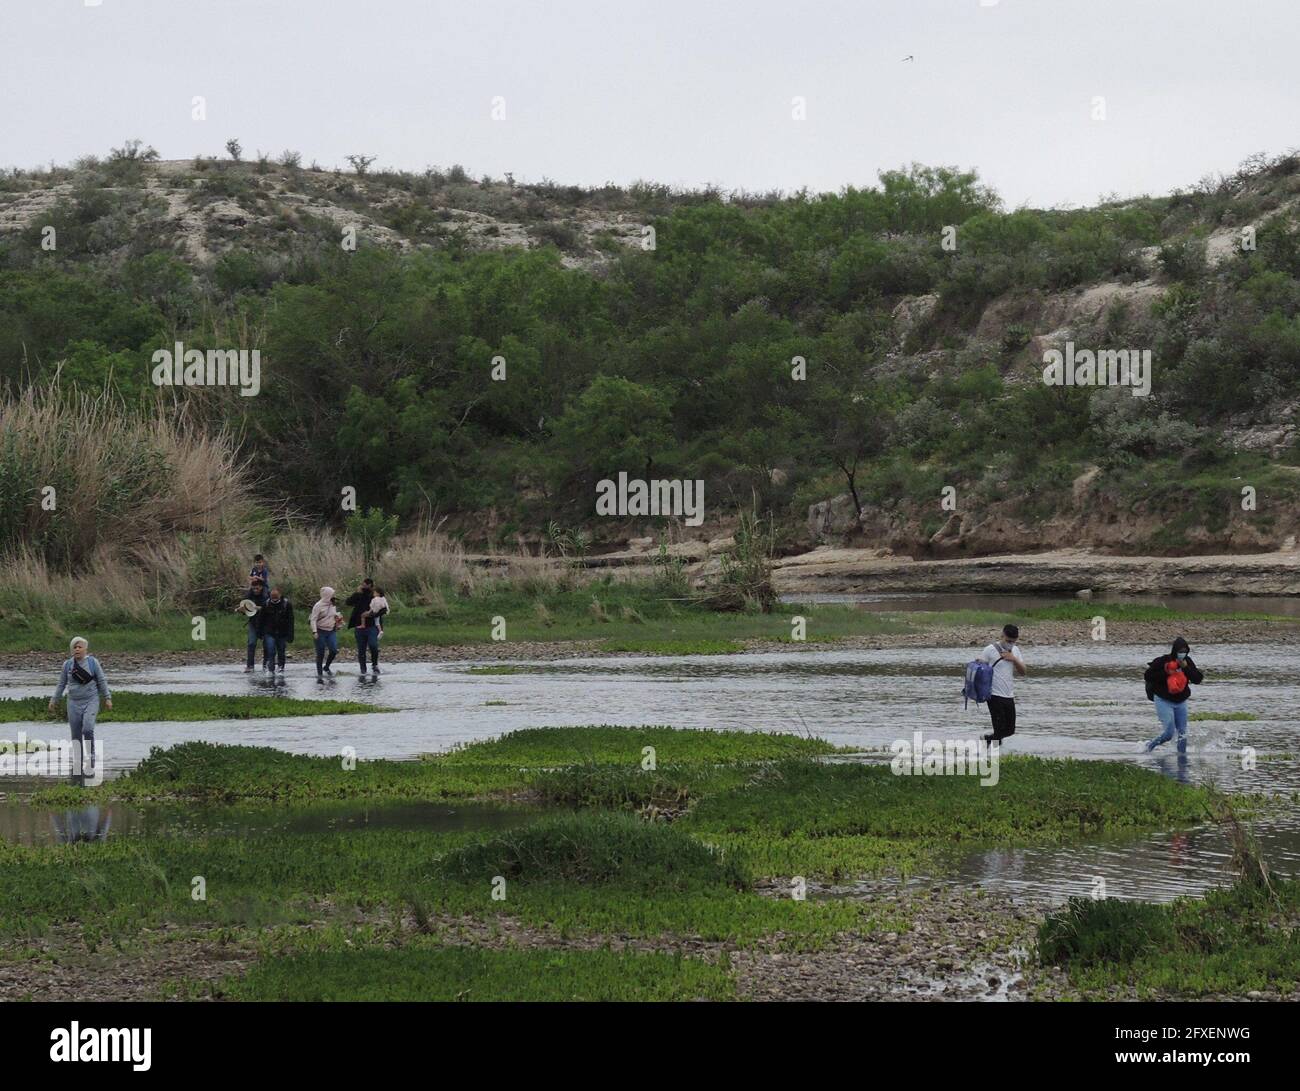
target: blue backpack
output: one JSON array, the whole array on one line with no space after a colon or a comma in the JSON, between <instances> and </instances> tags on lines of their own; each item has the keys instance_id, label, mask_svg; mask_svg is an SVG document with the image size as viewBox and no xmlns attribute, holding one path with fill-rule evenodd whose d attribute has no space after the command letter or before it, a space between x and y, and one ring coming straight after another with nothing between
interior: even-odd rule
<instances>
[{"instance_id":1,"label":"blue backpack","mask_svg":"<svg viewBox=\"0 0 1300 1091\"><path fill-rule=\"evenodd\" d=\"M979 659L968 662L966 666L962 694L965 699L964 708L968 708L969 702L973 698L979 704L987 702L991 694L993 679L993 665Z\"/></svg>"}]
</instances>

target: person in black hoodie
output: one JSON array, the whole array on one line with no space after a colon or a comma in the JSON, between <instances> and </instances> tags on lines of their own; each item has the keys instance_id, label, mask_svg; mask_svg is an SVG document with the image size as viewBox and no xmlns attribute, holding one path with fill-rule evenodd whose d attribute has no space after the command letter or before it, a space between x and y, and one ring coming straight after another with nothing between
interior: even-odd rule
<instances>
[{"instance_id":1,"label":"person in black hoodie","mask_svg":"<svg viewBox=\"0 0 1300 1091\"><path fill-rule=\"evenodd\" d=\"M293 607L288 597L283 596L279 587L273 587L267 602L257 614L258 630L263 642L263 668L274 673L278 664L279 670L284 671L286 647L294 638L294 626Z\"/></svg>"},{"instance_id":2,"label":"person in black hoodie","mask_svg":"<svg viewBox=\"0 0 1300 1091\"><path fill-rule=\"evenodd\" d=\"M1181 636L1173 641L1170 654L1157 657L1148 665L1144 676L1147 698L1153 701L1163 732L1145 744L1146 753L1172 739L1176 731L1178 739L1177 748L1179 753L1185 753L1187 738L1187 700L1190 694L1190 683L1203 683L1204 676L1191 659L1189 643Z\"/></svg>"}]
</instances>

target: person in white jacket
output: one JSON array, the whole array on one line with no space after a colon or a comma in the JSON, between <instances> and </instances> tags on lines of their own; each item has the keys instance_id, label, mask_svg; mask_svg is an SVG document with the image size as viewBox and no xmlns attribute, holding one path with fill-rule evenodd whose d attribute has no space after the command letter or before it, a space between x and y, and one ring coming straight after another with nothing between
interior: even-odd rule
<instances>
[{"instance_id":1,"label":"person in white jacket","mask_svg":"<svg viewBox=\"0 0 1300 1091\"><path fill-rule=\"evenodd\" d=\"M323 682L325 674L332 675L331 665L338 653L337 627L340 613L332 601L335 593L333 587L323 586L320 590L320 599L313 605L309 619L314 641L318 682Z\"/></svg>"}]
</instances>

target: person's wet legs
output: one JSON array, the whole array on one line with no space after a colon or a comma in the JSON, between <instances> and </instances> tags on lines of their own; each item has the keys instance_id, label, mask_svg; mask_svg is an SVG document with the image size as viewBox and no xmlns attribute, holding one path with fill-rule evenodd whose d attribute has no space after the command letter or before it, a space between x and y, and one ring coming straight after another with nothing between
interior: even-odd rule
<instances>
[{"instance_id":1,"label":"person's wet legs","mask_svg":"<svg viewBox=\"0 0 1300 1091\"><path fill-rule=\"evenodd\" d=\"M999 742L1015 733L1016 720L1015 699L996 696L989 696L988 704L992 726L992 732L984 737L986 742Z\"/></svg>"},{"instance_id":2,"label":"person's wet legs","mask_svg":"<svg viewBox=\"0 0 1300 1091\"><path fill-rule=\"evenodd\" d=\"M324 673L330 673L330 666L337 655L337 635L333 632L318 632L315 638L315 653L318 678L323 678Z\"/></svg>"},{"instance_id":3,"label":"person's wet legs","mask_svg":"<svg viewBox=\"0 0 1300 1091\"><path fill-rule=\"evenodd\" d=\"M83 773L86 769L95 767L95 728L98 710L98 698L94 697L88 701L68 700L68 716L78 774Z\"/></svg>"},{"instance_id":4,"label":"person's wet legs","mask_svg":"<svg viewBox=\"0 0 1300 1091\"><path fill-rule=\"evenodd\" d=\"M1151 751L1157 746L1161 745L1174 737L1177 712L1179 706L1156 695L1154 701L1156 714L1163 729L1161 734L1149 741L1146 745L1147 752ZM1186 710L1183 706L1183 732L1185 736L1186 727Z\"/></svg>"}]
</instances>

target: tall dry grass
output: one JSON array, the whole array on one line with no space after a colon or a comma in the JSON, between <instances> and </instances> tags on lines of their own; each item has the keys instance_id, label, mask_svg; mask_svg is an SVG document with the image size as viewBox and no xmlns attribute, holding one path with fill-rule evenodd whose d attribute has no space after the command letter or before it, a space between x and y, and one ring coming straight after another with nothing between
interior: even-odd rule
<instances>
[{"instance_id":1,"label":"tall dry grass","mask_svg":"<svg viewBox=\"0 0 1300 1091\"><path fill-rule=\"evenodd\" d=\"M38 555L56 570L75 571L113 558L130 559L176 542L184 535L222 535L248 524L256 514L251 480L231 435L223 431L207 431L187 420L184 411L129 412L118 397L108 392L94 395L50 385L0 397L0 554Z\"/></svg>"},{"instance_id":2,"label":"tall dry grass","mask_svg":"<svg viewBox=\"0 0 1300 1091\"><path fill-rule=\"evenodd\" d=\"M442 595L471 593L482 577L479 569L468 561L460 544L425 526L398 536L368 571L362 543L324 529L299 527L279 533L265 550L272 572L272 581L301 598L307 593L314 597L320 587L327 585L341 591L350 591L369 575L390 594L405 598L413 604L428 605Z\"/></svg>"},{"instance_id":3,"label":"tall dry grass","mask_svg":"<svg viewBox=\"0 0 1300 1091\"><path fill-rule=\"evenodd\" d=\"M334 586L342 601L368 573L384 588L396 607L446 609L454 598L486 594L505 588L533 595L574 587L580 577L560 559L532 557L524 553L468 558L460 544L435 531L417 530L397 537L370 572L365 569L362 545L322 529L293 527L268 539L236 536L191 536L154 546L147 555L102 547L74 574L52 565L26 545L0 558L0 617L7 621L79 618L104 624L150 624L181 611L227 609L243 595L253 554L263 552L272 568L272 581L302 607L314 602L321 586Z\"/></svg>"},{"instance_id":4,"label":"tall dry grass","mask_svg":"<svg viewBox=\"0 0 1300 1091\"><path fill-rule=\"evenodd\" d=\"M321 586L330 585L346 596L369 574L401 605L439 608L455 597L489 593L503 586L535 595L573 587L580 578L565 560L519 552L469 558L461 545L427 523L399 534L368 571L362 542L323 528L303 525L283 515L274 520L256 501L254 484L229 432L208 432L179 413L132 413L110 394L95 396L49 387L0 398L0 617L12 621L77 618L146 625L180 611L229 608L242 594L253 555L264 552L272 568L272 581L302 604L314 601ZM41 504L46 485L55 488L53 508Z\"/></svg>"}]
</instances>

